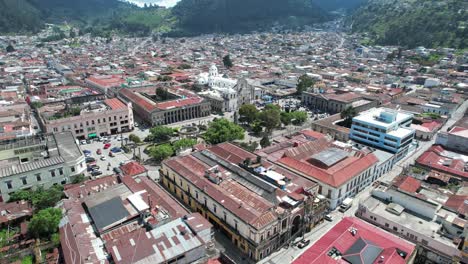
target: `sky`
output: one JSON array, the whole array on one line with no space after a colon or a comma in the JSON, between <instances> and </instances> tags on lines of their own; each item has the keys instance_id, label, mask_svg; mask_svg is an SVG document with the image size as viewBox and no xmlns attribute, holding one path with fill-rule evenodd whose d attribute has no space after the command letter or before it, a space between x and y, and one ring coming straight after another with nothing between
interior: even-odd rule
<instances>
[{"instance_id":1,"label":"sky","mask_svg":"<svg viewBox=\"0 0 468 264\"><path fill-rule=\"evenodd\" d=\"M181 0L129 0L127 1L132 2L140 6L143 6L146 2L146 4L150 4L151 3L156 4L160 6L171 7L175 5L177 5L175 4Z\"/></svg>"}]
</instances>

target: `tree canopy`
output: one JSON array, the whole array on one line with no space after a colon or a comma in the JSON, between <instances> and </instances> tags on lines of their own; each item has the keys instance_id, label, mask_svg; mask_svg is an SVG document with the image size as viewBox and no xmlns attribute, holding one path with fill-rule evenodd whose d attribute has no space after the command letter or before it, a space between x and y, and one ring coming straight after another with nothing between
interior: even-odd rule
<instances>
[{"instance_id":1,"label":"tree canopy","mask_svg":"<svg viewBox=\"0 0 468 264\"><path fill-rule=\"evenodd\" d=\"M141 142L141 141L140 137L134 134L130 134L129 136L129 140L135 143L136 144L142 143Z\"/></svg>"},{"instance_id":2,"label":"tree canopy","mask_svg":"<svg viewBox=\"0 0 468 264\"><path fill-rule=\"evenodd\" d=\"M162 145L151 147L150 152L149 152L151 157L155 159L157 161L161 161L173 155L174 153L174 151L170 144L164 144Z\"/></svg>"},{"instance_id":3,"label":"tree canopy","mask_svg":"<svg viewBox=\"0 0 468 264\"><path fill-rule=\"evenodd\" d=\"M54 207L63 197L63 187L59 185L55 185L47 189L42 188L44 187L39 187L35 190L20 190L13 192L10 196L9 202L17 201L21 200L25 200L31 203L33 207L36 211L44 209L50 207Z\"/></svg>"},{"instance_id":4,"label":"tree canopy","mask_svg":"<svg viewBox=\"0 0 468 264\"><path fill-rule=\"evenodd\" d=\"M233 67L233 63L231 59L229 53L227 56L226 54L223 58L223 63L226 68L229 69Z\"/></svg>"},{"instance_id":5,"label":"tree canopy","mask_svg":"<svg viewBox=\"0 0 468 264\"><path fill-rule=\"evenodd\" d=\"M306 73L299 78L297 86L297 94L302 94L302 92L306 91L314 85L315 83L314 79L313 79L309 76Z\"/></svg>"},{"instance_id":6,"label":"tree canopy","mask_svg":"<svg viewBox=\"0 0 468 264\"><path fill-rule=\"evenodd\" d=\"M174 142L173 145L174 150L179 150L187 148L191 148L193 146L197 143L197 141L196 139L184 138Z\"/></svg>"},{"instance_id":7,"label":"tree canopy","mask_svg":"<svg viewBox=\"0 0 468 264\"><path fill-rule=\"evenodd\" d=\"M353 116L354 118L357 114L356 110L352 107L349 107L345 109L340 113L341 117L342 118L344 119L343 124L346 127L351 127Z\"/></svg>"},{"instance_id":8,"label":"tree canopy","mask_svg":"<svg viewBox=\"0 0 468 264\"><path fill-rule=\"evenodd\" d=\"M33 237L38 238L43 238L50 239L53 234L57 232L59 223L62 217L62 213L60 209L56 208L47 208L42 210L41 210L35 214L32 217L28 227L29 231Z\"/></svg>"},{"instance_id":9,"label":"tree canopy","mask_svg":"<svg viewBox=\"0 0 468 264\"><path fill-rule=\"evenodd\" d=\"M265 127L267 132L271 132L273 129L278 127L281 123L280 113L281 113L279 106L275 105L267 105L263 111L259 113L258 117L263 127L264 126Z\"/></svg>"},{"instance_id":10,"label":"tree canopy","mask_svg":"<svg viewBox=\"0 0 468 264\"><path fill-rule=\"evenodd\" d=\"M239 121L243 123L251 123L256 120L258 112L259 112L255 105L251 104L243 104L239 109L239 117L240 115Z\"/></svg>"},{"instance_id":11,"label":"tree canopy","mask_svg":"<svg viewBox=\"0 0 468 264\"><path fill-rule=\"evenodd\" d=\"M148 141L152 141L157 143L169 141L171 137L172 137L174 133L174 129L165 126L159 125L160 126L156 126L150 129L150 133L147 138L146 140Z\"/></svg>"},{"instance_id":12,"label":"tree canopy","mask_svg":"<svg viewBox=\"0 0 468 264\"><path fill-rule=\"evenodd\" d=\"M216 119L211 122L207 130L204 135L206 141L212 144L216 144L228 141L239 140L243 139L245 135L244 134L245 132L243 128L228 120L224 118Z\"/></svg>"}]
</instances>

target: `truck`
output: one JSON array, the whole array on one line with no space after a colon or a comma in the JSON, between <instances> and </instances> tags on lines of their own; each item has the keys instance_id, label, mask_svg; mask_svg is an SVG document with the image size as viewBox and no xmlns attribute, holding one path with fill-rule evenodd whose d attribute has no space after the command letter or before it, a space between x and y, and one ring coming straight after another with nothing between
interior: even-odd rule
<instances>
[{"instance_id":1,"label":"truck","mask_svg":"<svg viewBox=\"0 0 468 264\"><path fill-rule=\"evenodd\" d=\"M339 210L340 212L344 212L348 210L352 205L353 203L353 199L351 198L345 198L347 199L343 200L342 204L340 206Z\"/></svg>"}]
</instances>

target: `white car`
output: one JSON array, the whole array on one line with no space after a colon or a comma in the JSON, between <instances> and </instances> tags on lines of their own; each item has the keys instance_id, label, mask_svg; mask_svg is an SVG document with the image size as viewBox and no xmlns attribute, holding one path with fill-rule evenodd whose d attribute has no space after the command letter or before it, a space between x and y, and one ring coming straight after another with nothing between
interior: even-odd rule
<instances>
[{"instance_id":1,"label":"white car","mask_svg":"<svg viewBox=\"0 0 468 264\"><path fill-rule=\"evenodd\" d=\"M81 142L81 145L86 145L87 144L86 140L81 140L80 144Z\"/></svg>"},{"instance_id":2,"label":"white car","mask_svg":"<svg viewBox=\"0 0 468 264\"><path fill-rule=\"evenodd\" d=\"M106 158L103 154L100 159L103 161L107 160L106 159Z\"/></svg>"},{"instance_id":3,"label":"white car","mask_svg":"<svg viewBox=\"0 0 468 264\"><path fill-rule=\"evenodd\" d=\"M324 219L331 222L332 220L333 222L333 216L329 214L328 214L324 216Z\"/></svg>"}]
</instances>

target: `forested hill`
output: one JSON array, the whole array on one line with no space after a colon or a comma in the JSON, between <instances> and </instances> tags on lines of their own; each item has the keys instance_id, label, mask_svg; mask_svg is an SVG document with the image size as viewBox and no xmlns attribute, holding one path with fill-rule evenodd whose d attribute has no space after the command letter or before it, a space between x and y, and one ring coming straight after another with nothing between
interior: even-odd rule
<instances>
[{"instance_id":1,"label":"forested hill","mask_svg":"<svg viewBox=\"0 0 468 264\"><path fill-rule=\"evenodd\" d=\"M0 0L0 32L8 32L12 33L25 32L33 32L37 31L43 27L44 23L57 23L68 22L81 25L87 24L90 20L111 14L120 8L136 8L133 5L116 0Z\"/></svg>"},{"instance_id":2,"label":"forested hill","mask_svg":"<svg viewBox=\"0 0 468 264\"><path fill-rule=\"evenodd\" d=\"M173 9L172 13L178 19L180 29L185 32L199 33L214 32L238 32L256 30L260 30L271 27L275 24L292 27L324 21L330 18L327 12L323 10L314 3L314 0L181 0Z\"/></svg>"},{"instance_id":3,"label":"forested hill","mask_svg":"<svg viewBox=\"0 0 468 264\"><path fill-rule=\"evenodd\" d=\"M368 32L370 37L370 41L377 44L388 45L399 45L411 48L419 46L432 47L443 47L464 48L468 47L468 32L467 28L468 24L468 1L463 0L368 0L368 3L359 8L347 21L352 27L352 32Z\"/></svg>"}]
</instances>

